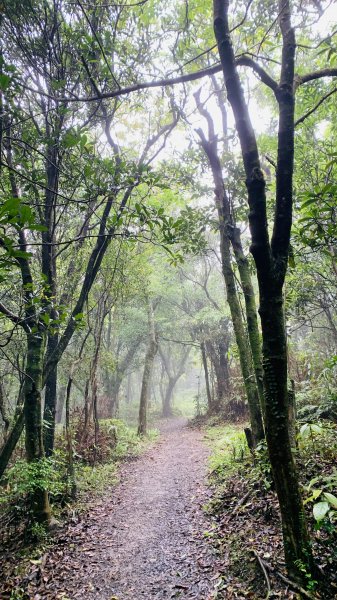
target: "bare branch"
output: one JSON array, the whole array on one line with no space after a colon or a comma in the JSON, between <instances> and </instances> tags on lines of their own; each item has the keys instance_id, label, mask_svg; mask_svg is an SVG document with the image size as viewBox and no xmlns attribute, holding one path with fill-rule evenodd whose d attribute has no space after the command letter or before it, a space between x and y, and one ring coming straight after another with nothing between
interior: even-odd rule
<instances>
[{"instance_id":1,"label":"bare branch","mask_svg":"<svg viewBox=\"0 0 337 600\"><path fill-rule=\"evenodd\" d=\"M32 92L48 98L59 103L90 102L94 102L117 97L146 89L152 88L169 86L196 80L215 74L221 71L221 64L216 64L211 67L206 68L198 71L173 78L166 78L155 81L139 83L123 88L109 92L104 92L97 96L97 95L87 97L83 96L57 97L40 90L34 88L21 82L23 88Z\"/></svg>"},{"instance_id":2,"label":"bare branch","mask_svg":"<svg viewBox=\"0 0 337 600\"><path fill-rule=\"evenodd\" d=\"M327 69L323 69L302 75L296 75L295 82L295 84L296 88L304 84L312 81L318 79L326 77L333 77L337 76L337 68L325 68Z\"/></svg>"},{"instance_id":3,"label":"bare branch","mask_svg":"<svg viewBox=\"0 0 337 600\"><path fill-rule=\"evenodd\" d=\"M235 62L237 66L247 66L251 68L260 78L262 82L270 88L271 88L274 93L276 93L278 86L277 82L273 78L255 61L251 58L247 56L238 57Z\"/></svg>"},{"instance_id":4,"label":"bare branch","mask_svg":"<svg viewBox=\"0 0 337 600\"><path fill-rule=\"evenodd\" d=\"M295 122L295 127L302 123L322 105L325 101L326 100L335 93L337 92L337 87L335 87L327 93L315 104L313 108L308 111L298 119Z\"/></svg>"}]
</instances>

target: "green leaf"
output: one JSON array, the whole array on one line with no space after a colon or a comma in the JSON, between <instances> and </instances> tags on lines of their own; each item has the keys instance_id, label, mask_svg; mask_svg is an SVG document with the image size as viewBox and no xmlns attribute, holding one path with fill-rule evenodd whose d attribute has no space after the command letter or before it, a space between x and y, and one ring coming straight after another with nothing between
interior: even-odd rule
<instances>
[{"instance_id":1,"label":"green leaf","mask_svg":"<svg viewBox=\"0 0 337 600\"><path fill-rule=\"evenodd\" d=\"M6 90L9 86L12 78L5 74L0 74L0 87L1 91L6 91Z\"/></svg>"},{"instance_id":2,"label":"green leaf","mask_svg":"<svg viewBox=\"0 0 337 600\"><path fill-rule=\"evenodd\" d=\"M321 521L326 515L330 509L329 503L327 502L320 502L316 504L315 504L313 508L313 514L316 521Z\"/></svg>"},{"instance_id":3,"label":"green leaf","mask_svg":"<svg viewBox=\"0 0 337 600\"><path fill-rule=\"evenodd\" d=\"M328 503L335 509L337 509L337 497L330 493L326 492L324 492L324 496Z\"/></svg>"},{"instance_id":4,"label":"green leaf","mask_svg":"<svg viewBox=\"0 0 337 600\"><path fill-rule=\"evenodd\" d=\"M79 144L81 139L79 135L74 132L70 131L69 131L65 133L63 140L63 142L66 148L71 148Z\"/></svg>"}]
</instances>

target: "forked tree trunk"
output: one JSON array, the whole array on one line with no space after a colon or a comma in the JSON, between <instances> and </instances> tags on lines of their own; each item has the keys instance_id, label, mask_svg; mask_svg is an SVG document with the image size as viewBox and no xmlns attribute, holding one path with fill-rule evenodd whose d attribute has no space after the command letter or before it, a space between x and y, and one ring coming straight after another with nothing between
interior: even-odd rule
<instances>
[{"instance_id":1,"label":"forked tree trunk","mask_svg":"<svg viewBox=\"0 0 337 600\"><path fill-rule=\"evenodd\" d=\"M145 359L141 390L139 411L138 432L138 436L142 436L147 434L147 417L148 397L154 360L158 350L158 343L156 337L153 306L151 301L149 301L148 308L148 326L149 330L148 337L148 344Z\"/></svg>"},{"instance_id":2,"label":"forked tree trunk","mask_svg":"<svg viewBox=\"0 0 337 600\"><path fill-rule=\"evenodd\" d=\"M162 410L162 416L167 418L173 416L172 407L172 403L174 388L184 372L186 362L190 353L190 348L185 349L183 354L181 358L177 368L172 362L168 356L164 353L163 349L159 345L159 351L168 379L168 383L163 397Z\"/></svg>"},{"instance_id":3,"label":"forked tree trunk","mask_svg":"<svg viewBox=\"0 0 337 600\"><path fill-rule=\"evenodd\" d=\"M292 577L305 585L307 574L314 571L313 558L290 440L288 422L287 357L283 302L283 287L287 264L292 216L292 186L294 139L294 72L295 38L291 23L289 1L283 0L279 1L279 24L283 41L281 76L279 84L263 71L261 77L274 92L279 105L279 123L275 219L272 240L269 240L266 205L265 182L260 163L256 140L238 73L230 35L228 16L229 0L214 0L214 29L224 75L228 99L232 107L239 137L246 176L246 182L250 209L249 218L252 240L251 250L256 264L260 296L260 310L263 344L263 371L265 395L265 416L266 436L275 485L281 511L283 539L287 569Z\"/></svg>"}]
</instances>

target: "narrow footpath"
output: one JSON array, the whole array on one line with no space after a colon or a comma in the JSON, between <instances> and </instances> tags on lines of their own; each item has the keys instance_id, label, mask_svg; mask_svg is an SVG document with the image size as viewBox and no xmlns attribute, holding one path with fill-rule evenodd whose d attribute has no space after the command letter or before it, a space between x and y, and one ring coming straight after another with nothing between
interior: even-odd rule
<instances>
[{"instance_id":1,"label":"narrow footpath","mask_svg":"<svg viewBox=\"0 0 337 600\"><path fill-rule=\"evenodd\" d=\"M172 419L161 426L162 434L159 442L138 460L122 467L120 484L91 509L79 523L70 524L64 537L44 559L34 586L34 600L130 600L175 598L210 600L216 581L214 561L210 547L203 534L210 526L202 510L202 505L208 500L204 482L206 474L207 449L202 440L202 434L194 429L187 428L184 419Z\"/></svg>"}]
</instances>

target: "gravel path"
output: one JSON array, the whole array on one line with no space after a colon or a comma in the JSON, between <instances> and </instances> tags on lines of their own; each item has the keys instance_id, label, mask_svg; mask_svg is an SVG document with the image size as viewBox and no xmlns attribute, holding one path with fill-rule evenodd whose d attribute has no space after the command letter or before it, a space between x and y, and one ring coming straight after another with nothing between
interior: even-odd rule
<instances>
[{"instance_id":1,"label":"gravel path","mask_svg":"<svg viewBox=\"0 0 337 600\"><path fill-rule=\"evenodd\" d=\"M210 600L215 582L214 558L203 534L210 526L200 507L208 500L204 482L206 471L207 448L202 442L202 434L194 429L187 428L184 419L173 419L161 425L162 435L159 442L138 460L124 466L121 473L121 483L106 497L93 507L80 523L70 525L63 540L45 558L36 582L34 599L95 600L149 600L175 598Z\"/></svg>"}]
</instances>

